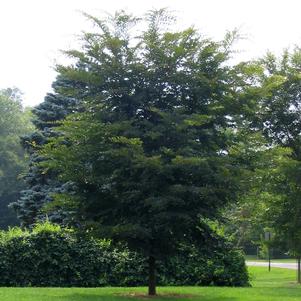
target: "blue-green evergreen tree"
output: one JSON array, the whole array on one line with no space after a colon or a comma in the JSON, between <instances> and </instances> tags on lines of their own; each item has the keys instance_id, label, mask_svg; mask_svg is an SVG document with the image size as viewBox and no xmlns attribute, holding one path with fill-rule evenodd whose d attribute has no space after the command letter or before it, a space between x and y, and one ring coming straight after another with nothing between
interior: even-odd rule
<instances>
[{"instance_id":1,"label":"blue-green evergreen tree","mask_svg":"<svg viewBox=\"0 0 301 301\"><path fill-rule=\"evenodd\" d=\"M53 222L63 224L65 220L66 213L61 210L54 211L50 214L45 213L42 209L46 204L52 201L52 194L70 189L69 183L62 183L56 179L55 175L51 172L45 172L36 164L44 160L42 156L38 152L41 146L47 143L50 138L61 134L55 130L60 120L64 119L68 114L75 111L77 106L77 102L74 98L64 97L55 92L47 94L43 102L37 106L32 110L34 117L33 122L36 128L36 130L30 134L22 137L22 143L24 148L30 156L29 170L24 177L26 184L26 188L22 191L19 199L10 205L17 213L19 219L23 226L31 226L37 222L47 219ZM59 76L53 85L54 91L63 85L68 86L69 82L65 81Z\"/></svg>"}]
</instances>

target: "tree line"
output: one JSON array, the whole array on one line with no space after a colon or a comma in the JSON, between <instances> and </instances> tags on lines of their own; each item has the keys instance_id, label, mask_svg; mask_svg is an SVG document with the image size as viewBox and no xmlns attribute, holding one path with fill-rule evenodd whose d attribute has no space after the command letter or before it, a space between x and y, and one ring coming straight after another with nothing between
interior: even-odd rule
<instances>
[{"instance_id":1,"label":"tree line","mask_svg":"<svg viewBox=\"0 0 301 301\"><path fill-rule=\"evenodd\" d=\"M13 210L8 208L8 206L12 201L17 201L20 195L20 191L26 187L21 174L26 171L28 161L26 157L26 154L20 142L20 137L32 131L33 129L30 119L31 115L30 110L22 108L21 93L17 88L9 88L0 91L0 228L5 228L19 223Z\"/></svg>"}]
</instances>

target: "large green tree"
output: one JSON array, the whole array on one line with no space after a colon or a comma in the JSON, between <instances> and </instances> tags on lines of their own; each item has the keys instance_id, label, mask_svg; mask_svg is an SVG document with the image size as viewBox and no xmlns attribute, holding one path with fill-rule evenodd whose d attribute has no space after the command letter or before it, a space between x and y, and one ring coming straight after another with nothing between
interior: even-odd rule
<instances>
[{"instance_id":1,"label":"large green tree","mask_svg":"<svg viewBox=\"0 0 301 301\"><path fill-rule=\"evenodd\" d=\"M71 193L59 193L53 195L56 199L48 209L60 206L67 207L69 212L74 212L73 218L77 224L100 236L127 242L130 247L141 252L149 258L149 295L156 295L155 280L156 260L172 253L179 242L191 242L206 236L206 220L218 217L220 208L237 197L240 169L235 156L231 156L230 150L235 141L238 126L246 116L250 105L244 93L248 86L236 68L228 65L233 34L227 34L225 40L218 42L203 38L194 28L176 32L165 29L171 19L163 9L148 13L141 26L139 20L122 12L104 21L90 17L98 27L96 33L86 33L83 38L84 44L81 51L74 50L66 53L76 61L74 65L57 67L59 74L74 84L59 88L60 95L82 100L84 112L69 116L60 128L62 135L53 139L43 147L41 153L48 160L42 164L44 174L55 172L61 182L72 182L77 189ZM139 26L146 29L139 32Z\"/></svg>"},{"instance_id":2,"label":"large green tree","mask_svg":"<svg viewBox=\"0 0 301 301\"><path fill-rule=\"evenodd\" d=\"M17 89L6 89L0 91L0 228L6 228L14 225L18 222L16 216L12 209L7 208L9 203L17 200L20 192L24 187L24 183L21 175L24 171L27 164L27 160L21 145L20 136L30 131L32 128L30 121L30 112L22 107L21 98L21 92Z\"/></svg>"}]
</instances>

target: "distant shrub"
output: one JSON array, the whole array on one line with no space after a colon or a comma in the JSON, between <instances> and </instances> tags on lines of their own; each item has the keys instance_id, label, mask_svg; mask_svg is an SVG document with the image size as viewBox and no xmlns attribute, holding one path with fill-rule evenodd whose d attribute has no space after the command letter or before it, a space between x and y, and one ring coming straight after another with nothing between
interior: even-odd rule
<instances>
[{"instance_id":1,"label":"distant shrub","mask_svg":"<svg viewBox=\"0 0 301 301\"><path fill-rule=\"evenodd\" d=\"M130 252L125 246L113 246L109 241L80 238L73 232L48 223L36 226L31 232L15 228L5 232L0 231L0 286L58 286L62 287L73 286L89 287L102 286L131 286L146 285L147 273L147 265L143 257L134 252ZM217 285L240 286L248 285L248 276L242 254L235 250L222 239L215 247L215 251L210 253L204 248L193 246L180 246L178 255L158 264L158 283L162 285Z\"/></svg>"}]
</instances>

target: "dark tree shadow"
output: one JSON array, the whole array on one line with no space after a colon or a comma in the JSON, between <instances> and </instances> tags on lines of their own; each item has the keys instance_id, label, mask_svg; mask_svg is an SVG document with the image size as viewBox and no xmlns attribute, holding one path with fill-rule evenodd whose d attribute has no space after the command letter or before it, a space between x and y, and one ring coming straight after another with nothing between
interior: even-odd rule
<instances>
[{"instance_id":1,"label":"dark tree shadow","mask_svg":"<svg viewBox=\"0 0 301 301\"><path fill-rule=\"evenodd\" d=\"M76 294L71 294L67 296L58 296L53 299L53 301L130 301L141 300L146 301L150 300L167 301L236 301L240 299L233 297L214 297L198 295L188 296L183 293L183 296L177 295L173 296L163 295L159 295L155 297L149 297L145 295L135 295L131 296L123 295L106 295L98 294L100 295L95 295L75 293Z\"/></svg>"}]
</instances>

